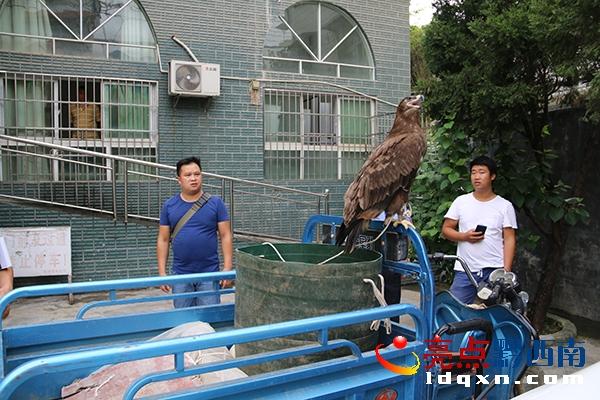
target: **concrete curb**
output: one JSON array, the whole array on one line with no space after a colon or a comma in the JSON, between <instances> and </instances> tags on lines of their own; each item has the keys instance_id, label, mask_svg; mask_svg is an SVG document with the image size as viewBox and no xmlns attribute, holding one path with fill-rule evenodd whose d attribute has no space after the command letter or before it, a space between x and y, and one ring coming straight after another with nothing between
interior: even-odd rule
<instances>
[{"instance_id":1,"label":"concrete curb","mask_svg":"<svg viewBox=\"0 0 600 400\"><path fill-rule=\"evenodd\" d=\"M576 327L572 322L567 319L561 317L554 314L548 313L546 317L555 320L562 325L562 329L557 332L550 334L544 335L540 335L540 339L545 341L546 345L550 345L551 346L568 341L568 339L577 337L577 331Z\"/></svg>"}]
</instances>

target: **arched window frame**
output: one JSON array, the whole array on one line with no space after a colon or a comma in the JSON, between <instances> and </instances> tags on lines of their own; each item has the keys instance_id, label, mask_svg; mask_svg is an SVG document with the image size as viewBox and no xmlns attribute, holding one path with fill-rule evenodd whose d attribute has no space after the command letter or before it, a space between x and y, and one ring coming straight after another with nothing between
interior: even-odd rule
<instances>
[{"instance_id":1,"label":"arched window frame","mask_svg":"<svg viewBox=\"0 0 600 400\"><path fill-rule=\"evenodd\" d=\"M375 64L373 54L366 35L356 20L348 13L339 7L329 3L323 2L306 1L294 4L292 7L304 4L317 4L318 47L316 55L293 28L283 15L277 17L287 28L312 58L313 60L297 58L277 57L273 56L263 55L263 63L266 70L277 72L287 72L312 75L321 75L305 72L303 63L320 64L335 66L336 68L335 78L352 78L352 76L347 76L342 72L344 67L364 69L370 71L370 80L375 80ZM323 4L343 15L348 21L352 21L354 25L339 41L338 43L325 54L323 54L321 37L322 25L321 17ZM362 38L369 57L369 65L363 65L348 63L327 61L328 59L340 45L346 41L357 30ZM298 70L294 72L290 71L283 71L270 68L270 60L276 61L293 62L298 62ZM271 35L271 31L266 35Z\"/></svg>"},{"instance_id":2,"label":"arched window frame","mask_svg":"<svg viewBox=\"0 0 600 400\"><path fill-rule=\"evenodd\" d=\"M37 4L71 34L73 36L67 38L54 36L22 34L0 30L0 36L38 40L39 44L32 47L36 50L3 48L0 40L0 51L6 51L33 54L42 54L97 58L113 60L122 60L122 57L115 57L111 51L117 48L128 49L130 55L125 61L135 62L154 63L159 61L159 51L155 33L149 20L140 3L135 0L128 0L116 11L103 21L90 32L84 35L83 30L83 0L79 0L79 33L75 32L43 0L36 0ZM131 44L122 42L94 40L90 39L93 35L126 10L132 3L136 5L142 15L151 35L153 45ZM67 54L57 51L57 42L67 42L93 45L97 48L105 47L101 55L97 51L81 54ZM6 5L9 0L0 0L0 13ZM131 49L139 49L137 53Z\"/></svg>"}]
</instances>

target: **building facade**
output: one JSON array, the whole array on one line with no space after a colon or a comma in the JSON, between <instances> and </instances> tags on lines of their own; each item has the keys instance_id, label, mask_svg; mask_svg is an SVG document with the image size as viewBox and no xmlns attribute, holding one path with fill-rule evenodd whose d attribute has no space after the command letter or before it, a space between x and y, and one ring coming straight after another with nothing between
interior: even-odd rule
<instances>
[{"instance_id":1,"label":"building facade","mask_svg":"<svg viewBox=\"0 0 600 400\"><path fill-rule=\"evenodd\" d=\"M229 1L168 2L152 0L96 0L76 1L4 0L0 2L0 134L170 165L191 154L202 158L203 171L321 193L329 189L331 212L340 212L345 188L383 132L387 129L385 117L410 90L409 1ZM73 279L79 281L155 274L155 226L115 222L96 216L81 216L35 206L0 202L0 227L70 226ZM1 194L27 196L24 184L36 184L39 193L71 184L76 197L83 182L123 181L124 170L116 170L111 178L109 159L104 170L90 167L95 156L87 155L68 165L52 158L58 151L49 147L36 157L28 155L28 143L14 143L3 138L0 173ZM204 97L172 95L170 86L189 93L214 85L216 73L220 95ZM253 215L252 207L237 206L239 214ZM138 173L152 172L147 167L137 166ZM193 57L207 69L207 73L197 67Z\"/></svg>"}]
</instances>

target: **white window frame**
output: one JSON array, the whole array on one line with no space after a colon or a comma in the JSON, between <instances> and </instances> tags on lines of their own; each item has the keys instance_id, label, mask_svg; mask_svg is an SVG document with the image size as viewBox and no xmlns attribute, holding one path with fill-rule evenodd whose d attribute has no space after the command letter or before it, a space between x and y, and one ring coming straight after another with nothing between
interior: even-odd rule
<instances>
[{"instance_id":1,"label":"white window frame","mask_svg":"<svg viewBox=\"0 0 600 400\"><path fill-rule=\"evenodd\" d=\"M140 148L153 149L158 159L158 81L130 79L102 77L42 74L0 71L0 132L4 133L6 128L4 119L5 109L5 90L4 85L5 79L12 80L17 79L24 82L40 80L52 83L52 98L53 126L44 129L55 131L52 137L35 135L19 136L26 139L49 142L69 147L102 149L106 155L111 155L113 147L126 148ZM148 138L104 139L102 134L100 139L85 139L65 138L61 137L61 131L65 128L61 126L60 109L64 100L60 98L60 79L70 81L92 82L100 85L100 98L101 114L105 115L105 108L109 104L105 101L103 89L105 85L116 84L138 84L147 85L149 89L149 123ZM52 160L52 177L54 181L60 181L59 160ZM2 158L0 154L0 181L4 181L4 175L2 169ZM106 170L104 180L112 180L111 174ZM111 160L107 157L105 167L111 167ZM2 139L1 144L7 146L12 144ZM99 131L104 132L104 122L103 120ZM68 112L68 107L61 112ZM31 145L19 144L26 147Z\"/></svg>"},{"instance_id":2,"label":"white window frame","mask_svg":"<svg viewBox=\"0 0 600 400\"><path fill-rule=\"evenodd\" d=\"M58 55L63 56L65 55L56 53L56 41L63 42L88 43L107 47L106 48L103 59L114 61L120 60L110 58L110 46L125 47L129 47L143 49L150 49L154 50L155 58L154 62L158 61L159 53L158 44L154 35L152 38L155 43L154 45L134 45L125 43L117 42L98 41L89 39L91 36L110 21L123 10L125 9L133 2L141 8L139 3L134 0L129 0L122 6L88 34L84 38L83 33L83 0L79 0L79 34L75 33L43 0L36 0L74 37L70 38L62 38L50 36L31 35L0 31L0 35L28 38L48 40L52 42L52 51L50 54L56 56ZM144 15L145 20L152 31L152 26L148 18ZM132 62L147 62L145 61L133 60ZM6 0L0 0L1 5ZM88 57L87 54L82 57ZM12 51L10 50L2 50L5 51Z\"/></svg>"},{"instance_id":3,"label":"white window frame","mask_svg":"<svg viewBox=\"0 0 600 400\"><path fill-rule=\"evenodd\" d=\"M303 62L310 63L315 63L336 66L336 78L355 79L363 79L344 76L341 75L341 66L366 69L371 71L371 80L375 80L375 75L374 58L371 49L367 47L369 51L370 60L372 65L368 66L362 65L327 61L327 59L354 31L360 28L357 22L327 54L323 56L322 52L321 33L322 29L321 18L321 10L322 2L317 2L317 21L318 29L317 33L318 39L318 50L316 55L301 38L299 34L294 30L284 17L280 15L279 18L287 27L294 37L313 58L313 60L268 56L263 56L263 59L298 62L298 74L303 74ZM331 6L336 8L339 13L346 14L346 12L335 5L331 4ZM274 71L272 72L285 73L280 71ZM365 34L360 30L363 35Z\"/></svg>"},{"instance_id":4,"label":"white window frame","mask_svg":"<svg viewBox=\"0 0 600 400\"><path fill-rule=\"evenodd\" d=\"M305 180L305 163L308 162L306 155L307 152L335 152L337 155L337 175L335 179L342 180L342 175L343 153L363 153L367 150L372 150L376 144L375 137L375 129L376 101L372 99L356 96L343 94L280 90L274 89L264 89L267 94L280 93L284 96L291 95L299 102L299 134L300 138L298 142L289 141L285 142L281 141L267 141L265 136L263 152L276 152L293 151L299 153L299 177L297 180ZM309 95L327 96L332 98L334 121L334 132L336 140L334 144L307 144L306 137L305 122L304 98ZM347 143L342 143L341 103L342 99L351 99L357 101L361 101L368 102L370 106L369 127L369 137L367 143L368 149L365 148L365 144ZM281 178L281 180L296 180L292 178ZM317 178L317 180L326 180L331 178ZM265 178L271 180L271 177L265 176Z\"/></svg>"}]
</instances>

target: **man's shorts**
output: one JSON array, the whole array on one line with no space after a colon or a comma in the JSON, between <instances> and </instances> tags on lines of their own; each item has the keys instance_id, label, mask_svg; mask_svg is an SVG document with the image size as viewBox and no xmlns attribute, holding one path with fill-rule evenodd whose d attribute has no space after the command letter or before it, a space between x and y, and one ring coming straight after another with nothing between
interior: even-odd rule
<instances>
[{"instance_id":1,"label":"man's shorts","mask_svg":"<svg viewBox=\"0 0 600 400\"><path fill-rule=\"evenodd\" d=\"M457 299L466 304L471 304L475 299L477 292L477 288L473 286L466 273L461 271L455 271L455 274L453 282L450 288L450 291ZM481 270L481 274L474 272L473 275L478 284L483 281L487 281L490 274L498 268L485 268Z\"/></svg>"},{"instance_id":2,"label":"man's shorts","mask_svg":"<svg viewBox=\"0 0 600 400\"><path fill-rule=\"evenodd\" d=\"M179 308L193 307L202 305L219 304L220 302L220 296L217 294L209 294L190 297L180 298L173 299L174 307ZM219 281L213 282L200 282L182 283L172 284L172 290L173 294L196 292L201 292L205 291L208 292L219 289Z\"/></svg>"}]
</instances>

